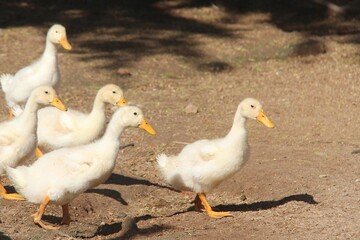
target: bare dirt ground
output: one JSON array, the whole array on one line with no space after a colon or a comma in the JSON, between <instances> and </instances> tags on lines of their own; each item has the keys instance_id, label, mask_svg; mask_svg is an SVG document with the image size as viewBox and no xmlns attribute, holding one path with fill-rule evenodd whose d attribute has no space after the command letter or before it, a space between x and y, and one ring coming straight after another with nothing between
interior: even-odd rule
<instances>
[{"instance_id":1,"label":"bare dirt ground","mask_svg":"<svg viewBox=\"0 0 360 240\"><path fill-rule=\"evenodd\" d=\"M302 1L154 1L58 1L4 1L0 3L0 73L12 73L36 59L41 53L47 28L55 22L65 24L73 51L59 50L59 57L62 80L60 95L68 107L89 112L96 92L105 83L115 83L123 88L128 101L141 107L158 134L153 137L137 129L128 129L121 137L123 144L135 144L119 151L115 172L106 183L81 195L72 202L70 208L72 223L55 231L46 231L33 224L30 216L39 207L31 203L0 200L0 239L145 239L360 239L360 145L359 141L360 27L356 1L352 1L354 11L333 17L325 8ZM235 217L216 220L193 210L191 202L195 195L183 195L167 186L156 169L155 158L158 153L177 154L187 143L204 138L213 138L225 135L231 126L236 107L241 100L251 96L262 101L266 113L276 125L276 129L267 129L254 121L247 122L252 156L243 169L208 195L210 203L219 210L232 212ZM48 206L45 221L60 224L61 210L58 206ZM1 95L1 118L5 119L7 114L3 95ZM198 107L198 113L186 113L185 109L190 103ZM11 183L4 178L7 188L12 192Z\"/></svg>"}]
</instances>

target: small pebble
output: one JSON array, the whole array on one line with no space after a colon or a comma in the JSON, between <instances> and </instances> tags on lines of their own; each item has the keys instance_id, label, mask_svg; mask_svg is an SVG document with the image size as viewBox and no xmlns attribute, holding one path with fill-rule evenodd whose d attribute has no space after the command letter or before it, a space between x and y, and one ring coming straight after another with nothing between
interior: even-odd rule
<instances>
[{"instance_id":1,"label":"small pebble","mask_svg":"<svg viewBox=\"0 0 360 240\"><path fill-rule=\"evenodd\" d=\"M327 178L329 176L324 174L323 175L319 175L320 178Z\"/></svg>"},{"instance_id":2,"label":"small pebble","mask_svg":"<svg viewBox=\"0 0 360 240\"><path fill-rule=\"evenodd\" d=\"M189 104L189 105L185 107L185 113L190 114L194 114L198 113L198 107L192 104Z\"/></svg>"},{"instance_id":3,"label":"small pebble","mask_svg":"<svg viewBox=\"0 0 360 240\"><path fill-rule=\"evenodd\" d=\"M118 74L122 76L131 76L132 75L128 69L121 68L120 67L117 71Z\"/></svg>"}]
</instances>

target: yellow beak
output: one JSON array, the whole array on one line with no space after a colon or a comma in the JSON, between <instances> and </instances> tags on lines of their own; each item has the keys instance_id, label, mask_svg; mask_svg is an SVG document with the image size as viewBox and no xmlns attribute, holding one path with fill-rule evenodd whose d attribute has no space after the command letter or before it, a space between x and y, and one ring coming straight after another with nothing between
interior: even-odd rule
<instances>
[{"instance_id":1,"label":"yellow beak","mask_svg":"<svg viewBox=\"0 0 360 240\"><path fill-rule=\"evenodd\" d=\"M66 36L62 36L59 42L62 47L67 50L71 50L72 48L72 47L68 41Z\"/></svg>"},{"instance_id":2,"label":"yellow beak","mask_svg":"<svg viewBox=\"0 0 360 240\"><path fill-rule=\"evenodd\" d=\"M63 111L67 111L67 109L61 101L56 95L53 99L53 101L49 104Z\"/></svg>"},{"instance_id":3,"label":"yellow beak","mask_svg":"<svg viewBox=\"0 0 360 240\"><path fill-rule=\"evenodd\" d=\"M144 118L138 127L145 130L146 131L152 135L156 135L156 132Z\"/></svg>"},{"instance_id":4,"label":"yellow beak","mask_svg":"<svg viewBox=\"0 0 360 240\"><path fill-rule=\"evenodd\" d=\"M119 98L121 99L115 104L118 106L123 106L127 105L127 102L126 102L124 97Z\"/></svg>"},{"instance_id":5,"label":"yellow beak","mask_svg":"<svg viewBox=\"0 0 360 240\"><path fill-rule=\"evenodd\" d=\"M266 115L264 112L265 111L261 111L257 117L257 120L263 124L265 126L269 128L273 128L274 126L274 125L271 121Z\"/></svg>"}]
</instances>

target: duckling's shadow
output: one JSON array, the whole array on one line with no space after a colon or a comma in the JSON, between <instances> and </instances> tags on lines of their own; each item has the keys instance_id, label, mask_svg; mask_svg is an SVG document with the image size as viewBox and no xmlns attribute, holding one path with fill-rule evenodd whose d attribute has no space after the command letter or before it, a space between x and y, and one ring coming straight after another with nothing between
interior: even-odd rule
<instances>
[{"instance_id":1,"label":"duckling's shadow","mask_svg":"<svg viewBox=\"0 0 360 240\"><path fill-rule=\"evenodd\" d=\"M122 197L120 192L110 189L101 189L95 188L97 189L90 189L85 192L86 193L94 193L106 196L111 198L119 202L124 205L128 205L128 204Z\"/></svg>"},{"instance_id":2,"label":"duckling's shadow","mask_svg":"<svg viewBox=\"0 0 360 240\"><path fill-rule=\"evenodd\" d=\"M137 222L154 218L158 218L150 215L142 215L144 216L134 217L128 216L124 218L121 222L117 222L109 224L105 224L98 227L94 235L85 237L79 236L76 237L88 238L92 238L102 236L102 239L129 239L137 235L145 236L169 229L173 227L166 225L155 225L145 228L138 229Z\"/></svg>"},{"instance_id":3,"label":"duckling's shadow","mask_svg":"<svg viewBox=\"0 0 360 240\"><path fill-rule=\"evenodd\" d=\"M113 184L129 186L130 185L138 185L153 186L177 192L181 192L177 190L168 186L161 185L156 183L153 183L147 180L142 179L138 179L121 175L115 173L114 172L104 184ZM95 188L97 189L90 189L85 192L88 193L95 193L103 195L114 199L124 205L128 205L128 203L122 198L121 193L115 190L109 189L101 189Z\"/></svg>"},{"instance_id":4,"label":"duckling's shadow","mask_svg":"<svg viewBox=\"0 0 360 240\"><path fill-rule=\"evenodd\" d=\"M3 240L11 240L11 238L7 236L2 232L0 230L0 239Z\"/></svg>"},{"instance_id":5,"label":"duckling's shadow","mask_svg":"<svg viewBox=\"0 0 360 240\"><path fill-rule=\"evenodd\" d=\"M240 204L218 205L213 208L219 211L225 211L236 212L240 211L244 212L249 211L255 211L266 210L280 206L293 201L303 202L309 204L317 204L319 203L315 201L313 196L308 194L295 194L297 195L293 195L286 197L285 197L279 200L267 201L262 201L249 204Z\"/></svg>"},{"instance_id":6,"label":"duckling's shadow","mask_svg":"<svg viewBox=\"0 0 360 240\"><path fill-rule=\"evenodd\" d=\"M113 184L129 186L132 185L137 185L154 186L160 188L165 189L176 192L180 192L180 191L171 187L155 183L152 182L144 179L139 179L122 175L121 175L114 173L113 173L105 183L106 184Z\"/></svg>"}]
</instances>

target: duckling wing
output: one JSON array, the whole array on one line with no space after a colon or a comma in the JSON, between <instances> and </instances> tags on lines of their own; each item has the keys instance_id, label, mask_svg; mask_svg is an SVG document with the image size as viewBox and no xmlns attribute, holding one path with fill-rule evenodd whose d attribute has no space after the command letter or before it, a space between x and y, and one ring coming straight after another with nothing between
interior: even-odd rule
<instances>
[{"instance_id":1,"label":"duckling wing","mask_svg":"<svg viewBox=\"0 0 360 240\"><path fill-rule=\"evenodd\" d=\"M217 153L219 153L221 150L217 144L216 144L212 141L205 140L204 143L205 144L202 144L199 150L201 159L204 161L209 161L213 160Z\"/></svg>"},{"instance_id":2,"label":"duckling wing","mask_svg":"<svg viewBox=\"0 0 360 240\"><path fill-rule=\"evenodd\" d=\"M3 147L11 145L15 140L13 137L6 135L0 135L0 147Z\"/></svg>"}]
</instances>

